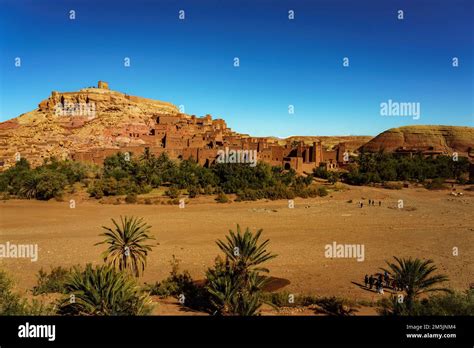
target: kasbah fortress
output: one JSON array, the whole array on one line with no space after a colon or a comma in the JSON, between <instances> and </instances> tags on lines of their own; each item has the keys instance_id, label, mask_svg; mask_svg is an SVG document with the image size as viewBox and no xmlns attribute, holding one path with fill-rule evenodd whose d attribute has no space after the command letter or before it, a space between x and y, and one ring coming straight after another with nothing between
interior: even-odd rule
<instances>
[{"instance_id":1,"label":"kasbah fortress","mask_svg":"<svg viewBox=\"0 0 474 348\"><path fill-rule=\"evenodd\" d=\"M34 166L42 164L45 159L53 157L94 163L101 165L106 157L121 152L127 152L137 156L141 155L146 147L157 156L164 152L174 159L193 159L203 166L209 166L216 162L219 151L256 151L257 160L286 169L292 168L299 173L310 173L313 168L323 165L329 170L343 168L347 163L347 154L355 153L363 147L368 151L376 151L381 148L404 155L419 153L427 155L451 154L456 150L460 156L467 156L472 163L474 152L474 127L436 126L413 126L390 129L373 138L366 136L330 137L292 137L285 139L270 137L253 137L232 131L223 119L214 119L209 115L199 117L182 113L179 108L170 103L134 96L111 90L106 82L99 81L98 87L84 88L76 92L53 92L49 98L40 102L37 109L0 124L0 171L10 167L20 158L25 158Z\"/></svg>"},{"instance_id":2,"label":"kasbah fortress","mask_svg":"<svg viewBox=\"0 0 474 348\"><path fill-rule=\"evenodd\" d=\"M244 150L257 151L257 160L288 169L292 168L299 172L310 171L321 163L326 163L331 170L344 162L345 143L341 143L331 150L324 149L320 141L314 141L310 146L301 141L296 143L290 140L284 145L280 145L277 139L265 137L252 137L234 132L228 127L223 119L214 119L209 115L202 117L191 116L180 112L177 107L169 103L128 95L110 90L106 82L99 81L97 88L85 88L77 92L67 92L61 93L53 91L50 97L39 104L39 109L9 121L0 124L0 159L5 169L13 164L18 153L29 160L33 165L42 164L43 158L54 157L102 164L105 158L118 152L129 152L138 157L147 147L155 156L165 152L173 159L193 159L203 166L208 166L214 163L218 155L218 150ZM66 113L59 115L56 111L58 106L79 105L94 105L95 116L80 112L70 116ZM23 128L21 132L15 131L12 140L12 131Z\"/></svg>"}]
</instances>

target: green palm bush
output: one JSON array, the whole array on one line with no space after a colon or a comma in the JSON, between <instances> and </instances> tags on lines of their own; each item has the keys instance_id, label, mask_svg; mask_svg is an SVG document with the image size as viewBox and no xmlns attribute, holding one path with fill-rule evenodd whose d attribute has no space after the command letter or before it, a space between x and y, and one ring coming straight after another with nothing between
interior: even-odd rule
<instances>
[{"instance_id":1,"label":"green palm bush","mask_svg":"<svg viewBox=\"0 0 474 348\"><path fill-rule=\"evenodd\" d=\"M211 313L226 316L232 315L249 316L257 315L262 303L261 298L261 289L265 282L264 278L259 276L257 272L251 272L248 278L249 280L248 284L245 283L245 279L241 277L237 270L229 265L224 263L221 259L217 259L213 269L209 269L206 273L206 289L211 297L209 298Z\"/></svg>"},{"instance_id":2,"label":"green palm bush","mask_svg":"<svg viewBox=\"0 0 474 348\"><path fill-rule=\"evenodd\" d=\"M225 315L236 315L249 316L258 314L263 301L262 296L262 290L268 279L260 274L260 272L269 273L269 269L261 267L261 264L277 256L271 253L266 250L269 240L259 243L262 230L258 231L254 234L247 228L243 234L238 224L236 234L231 229L225 241L218 240L216 243L223 252L225 257L225 262L220 258L216 259L214 268L208 270L206 274L206 288L210 296L210 302L214 314Z\"/></svg>"},{"instance_id":3,"label":"green palm bush","mask_svg":"<svg viewBox=\"0 0 474 348\"><path fill-rule=\"evenodd\" d=\"M415 301L421 294L439 291L450 292L450 290L446 288L437 286L441 283L448 281L448 277L444 275L432 275L437 269L432 260L421 260L417 258L401 258L393 257L397 261L393 263L386 261L388 268L382 268L382 270L387 272L403 289L406 295L404 301L408 309L412 308Z\"/></svg>"},{"instance_id":4,"label":"green palm bush","mask_svg":"<svg viewBox=\"0 0 474 348\"><path fill-rule=\"evenodd\" d=\"M129 272L138 278L144 270L146 265L146 257L153 246L146 243L154 238L149 235L150 226L145 223L142 218L128 217L120 217L120 225L113 219L114 228L102 226L107 231L100 235L107 238L103 241L95 245L108 244L107 250L103 253L104 261L109 263L120 270Z\"/></svg>"},{"instance_id":5,"label":"green palm bush","mask_svg":"<svg viewBox=\"0 0 474 348\"><path fill-rule=\"evenodd\" d=\"M26 198L27 199L32 199L36 198L37 194L37 187L39 180L37 175L36 174L32 174L28 176L27 176L23 182L23 184L20 188L18 194L22 197Z\"/></svg>"},{"instance_id":6,"label":"green palm bush","mask_svg":"<svg viewBox=\"0 0 474 348\"><path fill-rule=\"evenodd\" d=\"M261 264L277 256L276 254L272 254L265 249L269 242L269 238L260 244L257 244L263 230L261 229L254 234L247 228L243 234L240 227L238 224L236 233L229 229L229 234L226 238L226 242L219 240L216 242L218 246L224 253L226 257L236 270L240 272L255 271L269 273L268 269L258 266Z\"/></svg>"},{"instance_id":7,"label":"green palm bush","mask_svg":"<svg viewBox=\"0 0 474 348\"><path fill-rule=\"evenodd\" d=\"M215 263L214 268L210 269L206 272L206 289L210 295L211 311L213 310L214 314L219 314L224 315L233 313L233 305L240 289L243 285L239 278L235 276L235 271L231 268L225 265L219 257Z\"/></svg>"},{"instance_id":8,"label":"green palm bush","mask_svg":"<svg viewBox=\"0 0 474 348\"><path fill-rule=\"evenodd\" d=\"M151 309L149 296L141 291L134 278L130 277L127 273L119 271L109 265L103 265L93 268L91 264L87 264L85 270L75 267L65 285L66 292L68 296L62 299L59 305L58 313L65 315L94 315L98 316L115 315L144 315L149 313Z\"/></svg>"}]
</instances>

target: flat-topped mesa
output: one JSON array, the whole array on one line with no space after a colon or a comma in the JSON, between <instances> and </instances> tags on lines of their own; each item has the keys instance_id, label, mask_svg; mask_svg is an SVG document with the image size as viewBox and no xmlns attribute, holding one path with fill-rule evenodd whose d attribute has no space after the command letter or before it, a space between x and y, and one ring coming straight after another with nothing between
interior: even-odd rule
<instances>
[{"instance_id":1,"label":"flat-topped mesa","mask_svg":"<svg viewBox=\"0 0 474 348\"><path fill-rule=\"evenodd\" d=\"M381 150L403 154L409 154L420 153L428 155L440 155L438 154L452 155L455 151L460 156L472 156L474 153L474 128L461 126L429 125L415 125L389 129L383 132L361 147L361 151L376 152Z\"/></svg>"}]
</instances>

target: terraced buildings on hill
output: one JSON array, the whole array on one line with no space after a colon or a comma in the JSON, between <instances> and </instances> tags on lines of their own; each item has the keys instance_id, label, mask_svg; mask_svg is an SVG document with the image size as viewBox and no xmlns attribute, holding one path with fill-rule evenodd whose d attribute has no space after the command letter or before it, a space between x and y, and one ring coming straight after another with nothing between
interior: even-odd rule
<instances>
[{"instance_id":1,"label":"terraced buildings on hill","mask_svg":"<svg viewBox=\"0 0 474 348\"><path fill-rule=\"evenodd\" d=\"M179 108L169 103L133 96L110 90L107 83L99 81L98 87L85 88L75 92L59 92L53 91L50 97L40 103L38 109L0 124L0 162L3 168L8 168L21 157L27 158L33 165L40 165L44 159L52 157L90 162L101 164L106 157L119 151L140 154L147 148L154 154L158 155L165 152L172 158L185 159L192 158L205 167L214 163L218 157L218 151L227 150L255 151L258 161L262 161L288 169L292 168L299 172L309 171L323 163L331 170L344 163L345 143L339 143L331 149L324 148L320 140L316 140L311 143L288 139L282 144L278 139L267 137L253 137L232 131L222 119L214 119L209 115L198 117L180 112Z\"/></svg>"}]
</instances>

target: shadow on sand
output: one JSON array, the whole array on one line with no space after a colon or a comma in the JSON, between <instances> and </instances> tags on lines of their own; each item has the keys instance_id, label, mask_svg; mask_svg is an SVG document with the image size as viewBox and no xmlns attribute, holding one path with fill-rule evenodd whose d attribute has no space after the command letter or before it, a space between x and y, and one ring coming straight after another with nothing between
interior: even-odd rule
<instances>
[{"instance_id":1,"label":"shadow on sand","mask_svg":"<svg viewBox=\"0 0 474 348\"><path fill-rule=\"evenodd\" d=\"M367 287L363 284L355 282L356 281L351 281L352 284L356 285L363 290L366 291L373 293L377 293L375 286L371 289ZM395 294L397 294L397 292L392 289L384 287L384 293Z\"/></svg>"}]
</instances>

